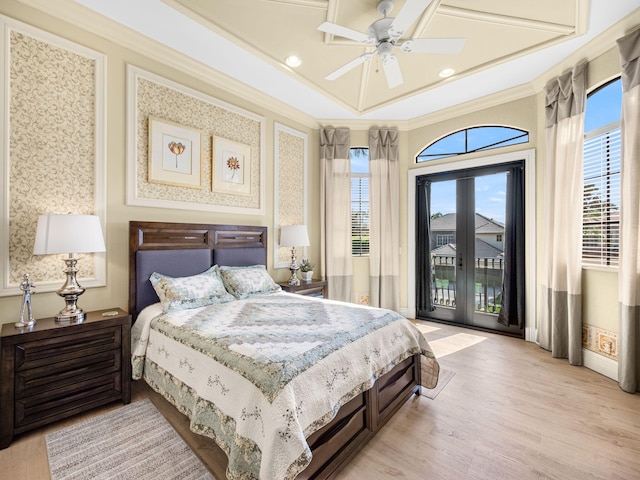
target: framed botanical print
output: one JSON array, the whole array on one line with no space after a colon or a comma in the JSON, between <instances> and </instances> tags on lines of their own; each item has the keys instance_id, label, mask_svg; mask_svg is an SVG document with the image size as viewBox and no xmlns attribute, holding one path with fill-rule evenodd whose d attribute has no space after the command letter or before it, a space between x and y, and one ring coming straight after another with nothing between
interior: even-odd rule
<instances>
[{"instance_id":1,"label":"framed botanical print","mask_svg":"<svg viewBox=\"0 0 640 480\"><path fill-rule=\"evenodd\" d=\"M239 195L251 195L251 150L249 146L231 141L217 136L213 136L213 170L212 188L213 192L227 193Z\"/></svg>"},{"instance_id":2,"label":"framed botanical print","mask_svg":"<svg viewBox=\"0 0 640 480\"><path fill-rule=\"evenodd\" d=\"M180 125L176 123L149 116L149 155L148 182L193 188L202 188L203 169L201 139L201 134L199 130Z\"/></svg>"}]
</instances>

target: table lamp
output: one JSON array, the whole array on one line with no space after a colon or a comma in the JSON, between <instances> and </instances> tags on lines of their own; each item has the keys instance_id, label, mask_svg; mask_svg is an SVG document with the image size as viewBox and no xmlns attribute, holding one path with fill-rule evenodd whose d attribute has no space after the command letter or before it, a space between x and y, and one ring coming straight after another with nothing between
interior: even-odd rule
<instances>
[{"instance_id":1,"label":"table lamp","mask_svg":"<svg viewBox=\"0 0 640 480\"><path fill-rule=\"evenodd\" d=\"M55 214L39 215L33 254L37 255L50 254L68 254L68 258L64 259L66 266L66 282L56 293L65 299L66 305L54 319L59 322L82 322L86 316L83 310L77 306L77 298L86 290L78 284L76 277L77 270L76 266L77 260L73 255L79 253L87 253L102 252L106 250L99 216L92 215Z\"/></svg>"},{"instance_id":2,"label":"table lamp","mask_svg":"<svg viewBox=\"0 0 640 480\"><path fill-rule=\"evenodd\" d=\"M280 247L291 247L292 259L289 269L291 270L291 276L287 283L290 285L296 286L300 285L300 281L297 275L297 270L300 269L296 259L295 248L300 247L309 246L309 240L306 225L281 226L281 230Z\"/></svg>"}]
</instances>

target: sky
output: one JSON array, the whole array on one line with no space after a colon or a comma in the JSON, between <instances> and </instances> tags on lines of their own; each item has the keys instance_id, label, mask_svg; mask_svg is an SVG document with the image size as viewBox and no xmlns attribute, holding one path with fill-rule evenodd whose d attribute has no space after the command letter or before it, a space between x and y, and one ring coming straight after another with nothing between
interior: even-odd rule
<instances>
[{"instance_id":1,"label":"sky","mask_svg":"<svg viewBox=\"0 0 640 480\"><path fill-rule=\"evenodd\" d=\"M504 223L505 219L506 193L506 172L478 177L475 180L475 194L476 212L495 220ZM455 213L455 204L456 200L455 196L456 184L455 180L449 181L433 182L431 186L431 211L432 215L438 212L444 214L451 213Z\"/></svg>"}]
</instances>

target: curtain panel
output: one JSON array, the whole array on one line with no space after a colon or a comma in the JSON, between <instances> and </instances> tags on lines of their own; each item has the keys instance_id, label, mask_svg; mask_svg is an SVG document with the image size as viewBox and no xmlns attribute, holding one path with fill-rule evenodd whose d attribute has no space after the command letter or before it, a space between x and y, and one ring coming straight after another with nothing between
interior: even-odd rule
<instances>
[{"instance_id":1,"label":"curtain panel","mask_svg":"<svg viewBox=\"0 0 640 480\"><path fill-rule=\"evenodd\" d=\"M552 351L552 357L567 358L572 365L582 365L582 318L581 263L582 223L584 115L586 102L586 62L577 66L571 71L550 81L545 87L546 149L545 178L545 244L545 258L542 278L541 295L542 310L538 328L538 342L542 348Z\"/></svg>"},{"instance_id":2,"label":"curtain panel","mask_svg":"<svg viewBox=\"0 0 640 480\"><path fill-rule=\"evenodd\" d=\"M525 230L524 223L525 219L524 170L522 166L516 166L507 172L506 204L506 212L504 262L502 305L498 318L499 323L506 326L516 325L520 328L524 328L525 320L525 289L518 286L525 287Z\"/></svg>"},{"instance_id":3,"label":"curtain panel","mask_svg":"<svg viewBox=\"0 0 640 480\"><path fill-rule=\"evenodd\" d=\"M640 229L640 160L640 29L617 41L622 67L622 110L621 125L622 147L621 207L620 216L620 249L618 281L619 289L619 315L618 378L620 387L627 392L640 391Z\"/></svg>"},{"instance_id":4,"label":"curtain panel","mask_svg":"<svg viewBox=\"0 0 640 480\"><path fill-rule=\"evenodd\" d=\"M327 298L348 302L352 302L352 280L353 274L351 245L350 150L350 130L346 128L322 128L320 132L321 184L321 269L325 273L327 281Z\"/></svg>"},{"instance_id":5,"label":"curtain panel","mask_svg":"<svg viewBox=\"0 0 640 480\"><path fill-rule=\"evenodd\" d=\"M416 182L416 217L415 260L416 264L415 268L416 276L415 282L416 288L416 316L424 318L435 309L433 305L432 290L431 227L430 221L431 217L430 209L431 187L431 182L422 177L417 177Z\"/></svg>"},{"instance_id":6,"label":"curtain panel","mask_svg":"<svg viewBox=\"0 0 640 480\"><path fill-rule=\"evenodd\" d=\"M370 200L370 244L369 251L370 273L370 305L399 311L400 306L399 285L400 281L399 260L399 154L398 130L370 129L369 134Z\"/></svg>"}]
</instances>

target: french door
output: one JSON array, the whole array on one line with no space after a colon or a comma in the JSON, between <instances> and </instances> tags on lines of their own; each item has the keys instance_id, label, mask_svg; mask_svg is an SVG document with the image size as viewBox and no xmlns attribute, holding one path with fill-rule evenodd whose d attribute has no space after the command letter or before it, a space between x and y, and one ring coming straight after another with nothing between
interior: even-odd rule
<instances>
[{"instance_id":1,"label":"french door","mask_svg":"<svg viewBox=\"0 0 640 480\"><path fill-rule=\"evenodd\" d=\"M520 337L524 336L524 198L523 166L521 161L506 164L420 176L416 177L416 317L495 331Z\"/></svg>"}]
</instances>

